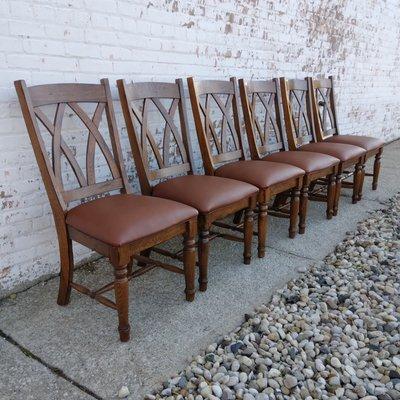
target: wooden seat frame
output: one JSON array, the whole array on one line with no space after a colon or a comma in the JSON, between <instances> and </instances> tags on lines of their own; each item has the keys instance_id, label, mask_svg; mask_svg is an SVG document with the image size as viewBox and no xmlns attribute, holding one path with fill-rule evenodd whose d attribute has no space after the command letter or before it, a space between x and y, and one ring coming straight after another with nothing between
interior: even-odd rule
<instances>
[{"instance_id":1,"label":"wooden seat frame","mask_svg":"<svg viewBox=\"0 0 400 400\"><path fill-rule=\"evenodd\" d=\"M309 85L312 89L312 100L316 134L317 141L323 141L328 137L338 135L340 134L337 118L336 105L334 89L334 80L333 76L329 76L328 79L324 78L317 79L308 77ZM383 146L367 151L365 155L365 161L375 156L372 174L364 171L364 164L363 167L363 176L372 176L372 190L376 190L377 188L381 164L381 159L383 152ZM362 199L362 192L363 184L361 184L359 193L358 194L358 200ZM327 117L330 125L330 129L325 129L325 124ZM346 187L353 187L353 182L345 182Z\"/></svg>"},{"instance_id":2,"label":"wooden seat frame","mask_svg":"<svg viewBox=\"0 0 400 400\"><path fill-rule=\"evenodd\" d=\"M280 83L285 124L288 142L289 150L296 150L303 145L310 143L317 143L315 129L314 115L312 111L312 90L308 79L295 79L287 80L281 76ZM358 200L358 194L363 181L363 177L364 153L363 155L352 158L344 162L340 162L338 168L336 176L336 187L333 214L337 216L342 185L342 181L351 176L354 176L353 193L352 200L355 204ZM300 125L302 120L305 125L307 135L302 135L300 131ZM299 106L299 110L295 116L292 104L295 100ZM354 172L346 173L346 169L354 166ZM296 118L299 125L295 124ZM321 183L327 183L322 180Z\"/></svg>"},{"instance_id":3,"label":"wooden seat frame","mask_svg":"<svg viewBox=\"0 0 400 400\"><path fill-rule=\"evenodd\" d=\"M261 160L268 155L277 152L283 152L288 150L287 138L284 131L281 104L281 94L279 84L279 80L277 78L269 80L250 81L246 83L244 79L238 79L246 132L250 150L251 158L255 160ZM305 232L308 200L322 201L327 203L326 214L327 219L331 219L333 215L333 209L335 197L336 177L338 169L338 164L309 173L305 172L300 196L299 231L300 235ZM319 190L314 190L309 194L309 185L324 178L328 183L326 196ZM257 113L257 104L260 106L264 117L264 123L260 123Z\"/></svg>"},{"instance_id":4,"label":"wooden seat frame","mask_svg":"<svg viewBox=\"0 0 400 400\"><path fill-rule=\"evenodd\" d=\"M121 103L133 156L138 173L142 193L148 195L153 194L153 184L161 179L167 179L180 174L193 175L193 161L186 107L185 97L182 79L177 79L174 83L152 82L127 83L123 80L117 81ZM251 258L251 243L253 227L253 210L256 205L256 194L208 212L199 211L198 220L198 228L199 236L198 243L199 291L207 290L209 250L211 240L220 237L231 240L244 242L244 264L250 264ZM245 216L243 238L225 233L211 231L212 225L217 225L217 221L241 210L245 210ZM165 124L162 128L164 133L162 143L157 146L157 138L153 136L148 126L149 118L147 110L151 103L155 105ZM170 151L170 137L174 137L179 156L180 162L171 164L168 159ZM180 251L173 253L164 249L155 248L151 250L173 258L181 258ZM148 153L148 144L151 148L157 162L157 167L151 168ZM169 110L160 102L164 100L172 100ZM179 127L174 122L174 116L177 109L179 114ZM142 102L143 106L141 111L134 103Z\"/></svg>"},{"instance_id":5,"label":"wooden seat frame","mask_svg":"<svg viewBox=\"0 0 400 400\"><path fill-rule=\"evenodd\" d=\"M195 81L193 77L188 77L188 83L192 109L205 172L208 175L214 175L217 168L223 164L245 160L245 153L242 140L242 128L239 113L239 95L236 77L232 77L227 81L215 80ZM303 176L286 180L266 188L259 189L257 200L258 204L258 231L253 233L258 236L258 257L264 257L266 248L268 204L273 197L290 190L291 201L289 211L284 207L276 207L268 213L277 217L290 218L289 235L293 239L297 230L297 222L299 211L299 199ZM222 115L221 128L221 143L218 143L218 139L210 118L209 100L215 100ZM226 141L228 136L227 129L229 129L235 144L235 150L228 150ZM215 143L218 154L214 155L211 147L211 143ZM225 105L219 95L227 95ZM233 113L233 122L229 112L231 106ZM239 225L240 217L233 220ZM201 96L206 98L203 106Z\"/></svg>"},{"instance_id":6,"label":"wooden seat frame","mask_svg":"<svg viewBox=\"0 0 400 400\"><path fill-rule=\"evenodd\" d=\"M192 218L164 229L157 233L117 247L107 244L66 224L66 216L71 202L93 198L114 191L126 194L132 192L123 165L121 150L108 79L102 79L100 84L55 84L27 87L24 81L16 81L15 85L23 115L53 213L59 243L60 261L60 283L57 303L64 306L69 303L72 288L117 311L119 322L118 328L121 341L128 341L130 336L129 313L129 288L128 283L131 279L151 270L155 267L160 267L177 273L184 274L186 283L186 300L193 301L195 291L195 239L197 231L197 217ZM76 241L108 258L114 269L114 281L95 291L73 281L74 266L72 241ZM61 131L64 111L67 106L76 114L89 131L86 156L86 176L82 171L71 149L64 140ZM184 235L184 269L144 257L139 253L178 235ZM106 160L112 175L112 180L96 182L94 165L96 144L98 145ZM64 190L61 169L61 158L62 154L69 163L81 187L71 190ZM52 162L48 156L39 126L39 120L52 136ZM98 128L105 109L112 149L110 150ZM92 103L97 104L95 113L91 119L78 103ZM47 105L57 105L53 123L40 108ZM132 267L133 257L145 265L134 271ZM114 288L115 302L102 295Z\"/></svg>"}]
</instances>

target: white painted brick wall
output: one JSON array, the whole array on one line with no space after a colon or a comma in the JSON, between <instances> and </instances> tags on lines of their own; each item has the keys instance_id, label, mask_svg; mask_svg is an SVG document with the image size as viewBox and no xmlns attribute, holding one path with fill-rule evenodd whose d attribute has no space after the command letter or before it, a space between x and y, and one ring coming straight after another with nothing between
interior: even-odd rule
<instances>
[{"instance_id":1,"label":"white painted brick wall","mask_svg":"<svg viewBox=\"0 0 400 400\"><path fill-rule=\"evenodd\" d=\"M338 0L287 0L273 1L251 0L150 0L33 0L29 1L0 0L0 267L0 297L58 271L57 241L48 202L16 99L12 81L24 78L29 85L53 82L95 82L107 75L113 85L113 97L118 99L114 83L117 78L132 78L136 80L169 80L190 75L200 78L226 78L232 75L248 78L257 78L281 76L302 77L312 74L332 74L337 77L339 119L343 132L369 134L391 140L400 136L400 108L398 98L400 87L400 3L396 0L370 0L360 1ZM90 254L78 247L75 255L78 261ZM119 128L123 127L120 109L117 104ZM127 161L129 172L133 175L131 162Z\"/></svg>"}]
</instances>

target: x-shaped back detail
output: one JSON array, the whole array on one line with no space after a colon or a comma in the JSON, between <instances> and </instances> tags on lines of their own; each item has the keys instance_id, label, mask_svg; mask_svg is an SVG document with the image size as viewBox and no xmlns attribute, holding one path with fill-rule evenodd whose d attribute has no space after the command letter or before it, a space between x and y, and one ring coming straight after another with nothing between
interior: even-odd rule
<instances>
[{"instance_id":1,"label":"x-shaped back detail","mask_svg":"<svg viewBox=\"0 0 400 400\"><path fill-rule=\"evenodd\" d=\"M96 183L94 164L95 150L96 143L98 144L105 158L114 179L120 178L120 174L117 166L114 160L113 155L98 128L101 121L102 114L105 108L105 103L101 102L97 103L96 109L91 119L84 110L75 102L70 102L66 103L58 103L55 114L53 124L39 107L34 107L34 112L39 121L43 124L52 137L52 157L53 171L56 179L62 188L61 155L64 154L72 169L76 177L80 187L90 186ZM83 172L74 155L71 149L66 143L62 137L62 124L66 106L72 110L87 128L89 133L88 136L86 156L86 177Z\"/></svg>"},{"instance_id":2,"label":"x-shaped back detail","mask_svg":"<svg viewBox=\"0 0 400 400\"><path fill-rule=\"evenodd\" d=\"M142 155L147 162L149 161L147 144L149 143L156 159L158 167L162 169L170 166L169 157L170 153L171 133L172 133L179 151L179 154L183 163L188 163L188 157L179 130L174 121L174 117L179 105L179 99L173 99L168 111L158 98L147 98L143 100L142 112L133 104L131 102L130 106L133 113L140 126L141 146ZM163 138L163 149L161 154L155 139L148 127L148 115L150 103L153 103L156 107L165 121L165 124Z\"/></svg>"},{"instance_id":3,"label":"x-shaped back detail","mask_svg":"<svg viewBox=\"0 0 400 400\"><path fill-rule=\"evenodd\" d=\"M218 153L221 154L227 152L227 128L229 128L235 147L235 151L240 149L239 141L235 127L231 117L230 117L229 113L232 106L233 95L229 94L224 104L220 97L213 93L209 93L205 95L205 99L204 106L200 101L200 108L205 118L204 123L206 133L208 138L212 138ZM214 100L222 114L221 124L220 139L218 139L218 135L213 124L210 114L211 104L210 99Z\"/></svg>"},{"instance_id":4,"label":"x-shaped back detail","mask_svg":"<svg viewBox=\"0 0 400 400\"><path fill-rule=\"evenodd\" d=\"M259 134L260 140L262 146L267 146L269 137L269 127L272 126L274 133L275 139L275 143L281 143L280 131L276 121L274 110L272 108L275 102L276 93L270 93L268 100L263 97L261 93L255 92L252 95L251 107L250 109L254 124ZM257 103L257 98L259 99L265 111L264 127L261 126L257 113L256 107Z\"/></svg>"},{"instance_id":5,"label":"x-shaped back detail","mask_svg":"<svg viewBox=\"0 0 400 400\"><path fill-rule=\"evenodd\" d=\"M290 92L289 98L291 105L291 109L293 124L294 128L296 132L296 140L300 145L308 142L312 140L312 135L309 121L307 112L305 109L305 101L306 91L301 91L301 95L299 96L295 89ZM303 120L307 134L302 136L302 124ZM293 106L295 100L297 104L297 110L295 110ZM298 112L296 116L296 111Z\"/></svg>"}]
</instances>

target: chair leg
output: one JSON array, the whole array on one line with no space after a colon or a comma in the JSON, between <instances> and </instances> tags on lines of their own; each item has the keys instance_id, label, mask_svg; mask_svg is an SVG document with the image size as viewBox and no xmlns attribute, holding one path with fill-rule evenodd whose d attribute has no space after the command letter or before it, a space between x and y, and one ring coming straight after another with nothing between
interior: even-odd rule
<instances>
[{"instance_id":1,"label":"chair leg","mask_svg":"<svg viewBox=\"0 0 400 400\"><path fill-rule=\"evenodd\" d=\"M259 207L258 214L258 257L262 259L265 255L266 242L267 234L267 213L268 207L266 203L260 203L258 209Z\"/></svg>"},{"instance_id":2,"label":"chair leg","mask_svg":"<svg viewBox=\"0 0 400 400\"><path fill-rule=\"evenodd\" d=\"M297 188L292 189L291 193L290 214L289 238L293 238L296 236L297 228L297 224L299 212L300 196L300 187L295 187Z\"/></svg>"},{"instance_id":3,"label":"chair leg","mask_svg":"<svg viewBox=\"0 0 400 400\"><path fill-rule=\"evenodd\" d=\"M125 342L129 341L130 337L129 310L129 289L128 272L127 265L120 267L115 267L114 271L115 279L114 283L115 285L114 290L119 322L118 328L121 342Z\"/></svg>"},{"instance_id":4,"label":"chair leg","mask_svg":"<svg viewBox=\"0 0 400 400\"><path fill-rule=\"evenodd\" d=\"M74 267L72 242L70 238L66 237L64 239L60 240L59 244L60 256L60 277L59 290L58 295L57 304L64 306L68 304L70 300L71 288L71 284L73 277Z\"/></svg>"},{"instance_id":5,"label":"chair leg","mask_svg":"<svg viewBox=\"0 0 400 400\"><path fill-rule=\"evenodd\" d=\"M354 178L353 185L352 203L355 204L356 204L358 200L358 196L360 188L362 173L362 165L361 163L357 163L355 166Z\"/></svg>"},{"instance_id":6,"label":"chair leg","mask_svg":"<svg viewBox=\"0 0 400 400\"><path fill-rule=\"evenodd\" d=\"M378 180L380 171L381 163L381 158L383 150L382 148L381 148L378 153L375 157L374 165L373 170L373 175L372 190L376 190L378 185Z\"/></svg>"},{"instance_id":7,"label":"chair leg","mask_svg":"<svg viewBox=\"0 0 400 400\"><path fill-rule=\"evenodd\" d=\"M195 251L196 243L195 237L196 235L196 230L195 223L188 221L187 224L184 240L183 259L185 279L185 292L187 301L193 301L195 296L195 277L196 255L196 249Z\"/></svg>"},{"instance_id":8,"label":"chair leg","mask_svg":"<svg viewBox=\"0 0 400 400\"><path fill-rule=\"evenodd\" d=\"M361 167L361 174L359 186L357 201L360 201L362 198L363 192L363 188L365 176L365 162L364 162Z\"/></svg>"},{"instance_id":9,"label":"chair leg","mask_svg":"<svg viewBox=\"0 0 400 400\"><path fill-rule=\"evenodd\" d=\"M245 210L244 227L244 264L250 264L251 260L252 252L252 248L253 226L253 209L249 208Z\"/></svg>"},{"instance_id":10,"label":"chair leg","mask_svg":"<svg viewBox=\"0 0 400 400\"><path fill-rule=\"evenodd\" d=\"M334 173L328 176L327 201L327 203L326 216L328 220L331 219L334 214L334 210L336 182L335 181L336 177Z\"/></svg>"},{"instance_id":11,"label":"chair leg","mask_svg":"<svg viewBox=\"0 0 400 400\"><path fill-rule=\"evenodd\" d=\"M337 216L338 212L339 200L340 200L342 184L342 175L341 171L337 173L336 178L336 186L334 204L333 211L333 215L336 216Z\"/></svg>"},{"instance_id":12,"label":"chair leg","mask_svg":"<svg viewBox=\"0 0 400 400\"><path fill-rule=\"evenodd\" d=\"M210 238L208 227L202 227L199 231L198 255L199 263L199 291L207 291L208 275L208 266Z\"/></svg>"},{"instance_id":13,"label":"chair leg","mask_svg":"<svg viewBox=\"0 0 400 400\"><path fill-rule=\"evenodd\" d=\"M305 231L306 223L306 219L308 207L308 195L309 191L308 182L305 182L301 190L300 199L300 203L299 224L299 233L304 235Z\"/></svg>"}]
</instances>

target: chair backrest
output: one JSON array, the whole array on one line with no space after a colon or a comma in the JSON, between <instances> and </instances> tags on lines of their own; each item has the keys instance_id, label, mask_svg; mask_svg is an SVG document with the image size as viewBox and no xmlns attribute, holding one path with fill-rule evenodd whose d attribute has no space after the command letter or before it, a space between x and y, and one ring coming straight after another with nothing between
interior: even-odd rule
<instances>
[{"instance_id":1,"label":"chair backrest","mask_svg":"<svg viewBox=\"0 0 400 400\"><path fill-rule=\"evenodd\" d=\"M317 79L307 78L309 82L309 86L313 89L311 90L312 96L312 103L315 126L315 131L318 141L322 141L328 137L339 134L337 119L335 99L334 92L333 77L329 75L329 78L323 78Z\"/></svg>"},{"instance_id":2,"label":"chair backrest","mask_svg":"<svg viewBox=\"0 0 400 400\"><path fill-rule=\"evenodd\" d=\"M216 168L220 164L244 159L239 112L239 96L236 78L232 78L228 81L211 80L199 81L195 82L193 78L189 76L188 83L192 110L205 171L206 174L213 175Z\"/></svg>"},{"instance_id":3,"label":"chair backrest","mask_svg":"<svg viewBox=\"0 0 400 400\"><path fill-rule=\"evenodd\" d=\"M314 141L316 140L315 135L311 99L311 90L307 79L295 79L287 80L284 78L280 78L280 82L285 123L286 130L289 147L290 150L294 150L300 146Z\"/></svg>"},{"instance_id":4,"label":"chair backrest","mask_svg":"<svg viewBox=\"0 0 400 400\"><path fill-rule=\"evenodd\" d=\"M283 130L281 106L281 96L278 79L267 80L263 81L253 81L245 82L244 79L239 79L239 87L246 131L252 159L260 159L270 153L287 149L287 142Z\"/></svg>"},{"instance_id":5,"label":"chair backrest","mask_svg":"<svg viewBox=\"0 0 400 400\"><path fill-rule=\"evenodd\" d=\"M127 83L123 80L117 80L120 98L132 151L139 177L142 193L151 194L153 181L180 174L193 174L192 154L190 142L185 99L182 79L178 79L174 83L152 82Z\"/></svg>"},{"instance_id":6,"label":"chair backrest","mask_svg":"<svg viewBox=\"0 0 400 400\"><path fill-rule=\"evenodd\" d=\"M128 180L123 166L121 148L114 113L109 84L107 79L102 79L100 84L77 84L73 83L59 84L52 84L27 87L24 80L15 81L15 86L32 145L53 210L64 212L68 209L69 203L79 200L83 200L118 190L124 193L130 192ZM74 149L67 145L63 124L64 115L68 112L69 117L77 117L88 132L86 145L85 162L85 173L78 161ZM107 180L97 181L95 155L97 145L100 150L108 166L111 178ZM63 167L70 168L77 181L76 188L65 187L63 180ZM99 129L104 110L106 114L111 150ZM51 150L47 152L46 145L45 129L50 134L51 144ZM48 117L44 110L48 106L55 108L54 118ZM95 111L91 118L85 108L89 103ZM75 135L84 135L82 130ZM41 130L40 125L46 128Z\"/></svg>"}]
</instances>

